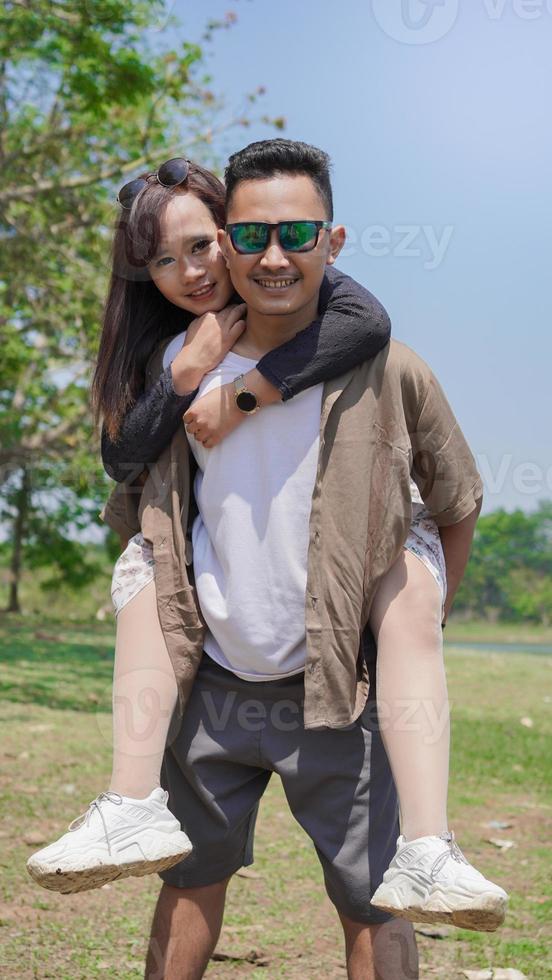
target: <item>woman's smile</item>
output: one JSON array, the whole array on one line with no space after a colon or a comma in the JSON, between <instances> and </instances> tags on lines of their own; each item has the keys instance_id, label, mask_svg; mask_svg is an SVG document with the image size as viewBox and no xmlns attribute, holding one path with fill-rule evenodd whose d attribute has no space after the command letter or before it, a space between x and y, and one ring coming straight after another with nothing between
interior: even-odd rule
<instances>
[{"instance_id":1,"label":"woman's smile","mask_svg":"<svg viewBox=\"0 0 552 980\"><path fill-rule=\"evenodd\" d=\"M196 288L192 291L186 295L190 297L196 299L208 298L214 293L217 283L211 282Z\"/></svg>"}]
</instances>

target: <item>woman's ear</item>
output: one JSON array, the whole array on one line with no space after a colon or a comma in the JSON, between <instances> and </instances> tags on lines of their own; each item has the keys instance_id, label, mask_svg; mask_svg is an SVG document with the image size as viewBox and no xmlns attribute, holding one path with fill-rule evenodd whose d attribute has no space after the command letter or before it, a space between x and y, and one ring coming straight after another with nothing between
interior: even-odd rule
<instances>
[{"instance_id":1,"label":"woman's ear","mask_svg":"<svg viewBox=\"0 0 552 980\"><path fill-rule=\"evenodd\" d=\"M217 241L225 261L226 267L229 268L228 253L228 236L225 229L220 228L217 232Z\"/></svg>"},{"instance_id":2,"label":"woman's ear","mask_svg":"<svg viewBox=\"0 0 552 980\"><path fill-rule=\"evenodd\" d=\"M329 234L329 243L330 245L329 252L326 264L330 265L334 264L346 241L346 228L342 225L336 225L331 230Z\"/></svg>"}]
</instances>

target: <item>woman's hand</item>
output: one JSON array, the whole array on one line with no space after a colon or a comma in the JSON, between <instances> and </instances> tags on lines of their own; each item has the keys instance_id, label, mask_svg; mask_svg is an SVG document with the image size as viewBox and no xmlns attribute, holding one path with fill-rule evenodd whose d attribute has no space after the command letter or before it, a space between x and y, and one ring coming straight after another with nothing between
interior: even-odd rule
<instances>
[{"instance_id":1,"label":"woman's hand","mask_svg":"<svg viewBox=\"0 0 552 980\"><path fill-rule=\"evenodd\" d=\"M247 418L247 414L240 411L236 405L234 384L231 382L209 392L196 400L183 417L187 431L207 448L211 448L219 443ZM246 373L244 377L247 388L255 393L261 408L281 402L281 392L268 381L255 368Z\"/></svg>"},{"instance_id":2,"label":"woman's hand","mask_svg":"<svg viewBox=\"0 0 552 980\"><path fill-rule=\"evenodd\" d=\"M234 386L231 382L208 392L196 400L183 417L184 424L188 433L192 435L207 448L211 448L219 443L237 427L246 417L244 413L240 411L235 402L234 393Z\"/></svg>"},{"instance_id":3,"label":"woman's hand","mask_svg":"<svg viewBox=\"0 0 552 980\"><path fill-rule=\"evenodd\" d=\"M210 312L194 320L187 329L185 342L181 350L174 359L171 366L174 387L177 394L182 395L195 390L199 385L204 375L215 368L233 346L245 328L245 304L228 306L218 313Z\"/></svg>"}]
</instances>

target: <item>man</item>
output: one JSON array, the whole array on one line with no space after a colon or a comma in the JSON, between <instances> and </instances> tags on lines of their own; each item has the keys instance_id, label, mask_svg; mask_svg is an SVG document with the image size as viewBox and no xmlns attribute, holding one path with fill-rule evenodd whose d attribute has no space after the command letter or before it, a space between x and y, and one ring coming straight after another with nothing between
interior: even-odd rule
<instances>
[{"instance_id":1,"label":"man","mask_svg":"<svg viewBox=\"0 0 552 980\"><path fill-rule=\"evenodd\" d=\"M331 383L309 389L287 405L265 408L223 442L200 457L200 478L195 487L201 516L194 525L192 570L207 629L191 680L181 728L166 754L164 775L172 809L195 844L191 857L166 873L153 924L146 977L172 979L203 977L220 932L228 879L242 865L250 863L257 806L272 772L280 774L292 812L315 843L329 893L343 928L349 978L415 978L418 974L412 926L375 909L369 902L393 856L399 830L395 790L374 713L374 652L366 622L377 583L401 551L410 521L410 444L423 460L417 480L427 506L442 523L456 526L457 567L465 563L481 489L470 453L428 368L399 344ZM325 266L334 262L345 240L344 228L334 225L327 155L305 144L276 140L251 145L231 158L226 172L228 225L219 238L235 286L248 308L245 331L219 367L222 383L236 376L236 393L246 410L255 411L254 397L243 392L239 377L252 363L308 325L315 316ZM148 499L141 505L146 525L148 509L160 518Z\"/></svg>"}]
</instances>

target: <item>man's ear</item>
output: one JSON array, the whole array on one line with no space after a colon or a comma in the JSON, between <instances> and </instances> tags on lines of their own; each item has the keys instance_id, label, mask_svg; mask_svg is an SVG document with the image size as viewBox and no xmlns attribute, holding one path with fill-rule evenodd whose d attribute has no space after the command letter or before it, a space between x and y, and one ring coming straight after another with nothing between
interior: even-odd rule
<instances>
[{"instance_id":1,"label":"man's ear","mask_svg":"<svg viewBox=\"0 0 552 980\"><path fill-rule=\"evenodd\" d=\"M228 236L225 229L220 228L217 232L217 242L225 260L226 267L229 268L228 255L229 247Z\"/></svg>"},{"instance_id":2,"label":"man's ear","mask_svg":"<svg viewBox=\"0 0 552 980\"><path fill-rule=\"evenodd\" d=\"M331 230L329 234L329 242L330 246L326 264L330 265L334 264L346 241L346 228L342 225L336 225Z\"/></svg>"}]
</instances>

